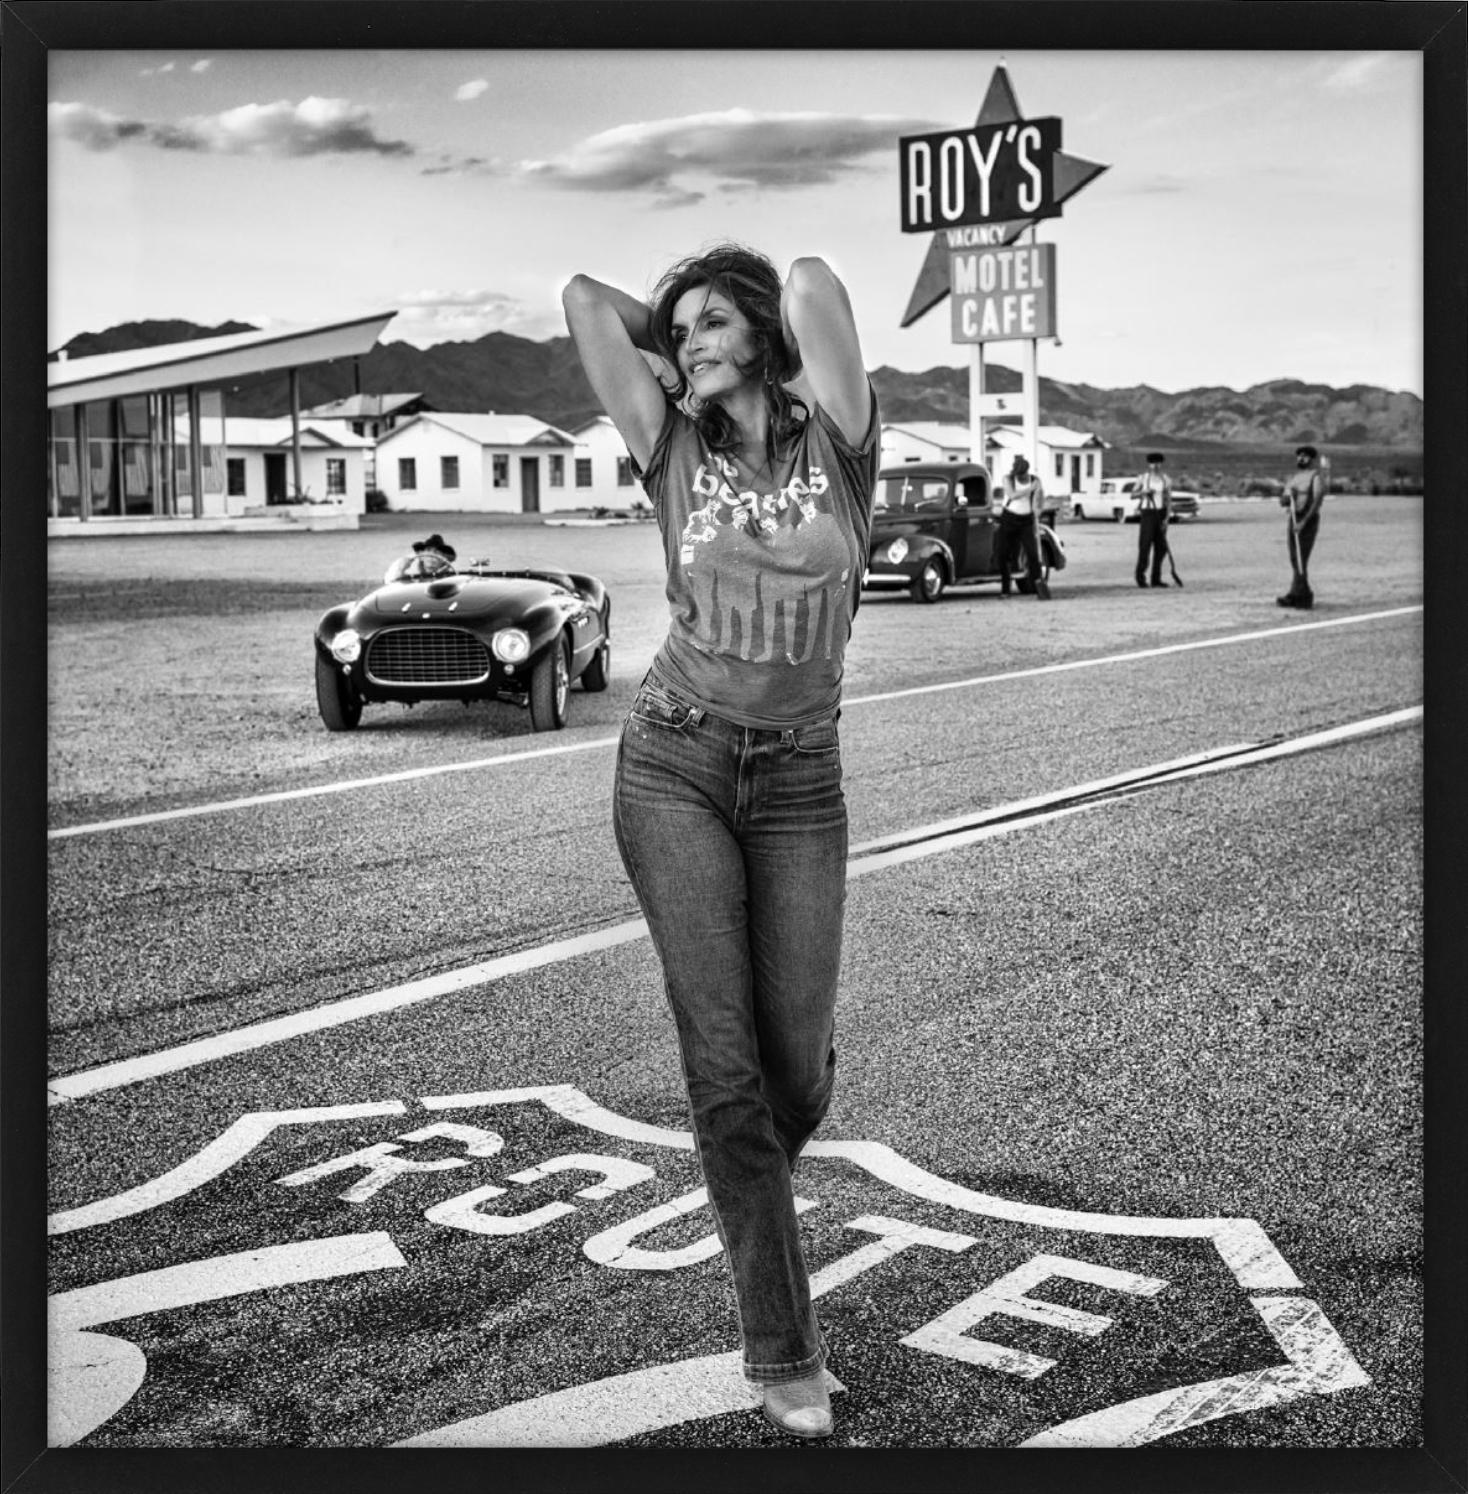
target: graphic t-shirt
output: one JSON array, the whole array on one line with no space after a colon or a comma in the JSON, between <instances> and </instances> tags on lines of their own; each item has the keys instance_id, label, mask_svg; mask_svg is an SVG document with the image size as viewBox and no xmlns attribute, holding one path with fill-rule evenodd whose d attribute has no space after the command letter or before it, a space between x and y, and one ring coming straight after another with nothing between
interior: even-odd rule
<instances>
[{"instance_id":1,"label":"graphic t-shirt","mask_svg":"<svg viewBox=\"0 0 1468 1494\"><path fill-rule=\"evenodd\" d=\"M861 592L878 460L879 422L874 394L871 421L861 447L853 447L821 408L815 405L785 457L757 472L736 459L709 451L690 417L672 405L641 480L662 528L671 628L652 665L655 677L718 715L744 726L777 729L807 724L832 714L839 704L844 652Z\"/></svg>"}]
</instances>

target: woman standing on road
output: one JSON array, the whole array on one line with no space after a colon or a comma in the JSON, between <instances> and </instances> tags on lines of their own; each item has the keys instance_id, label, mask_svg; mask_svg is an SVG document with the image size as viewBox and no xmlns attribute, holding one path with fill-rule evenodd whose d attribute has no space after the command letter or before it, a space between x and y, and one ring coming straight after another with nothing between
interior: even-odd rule
<instances>
[{"instance_id":1,"label":"woman standing on road","mask_svg":"<svg viewBox=\"0 0 1468 1494\"><path fill-rule=\"evenodd\" d=\"M764 256L729 244L670 269L649 305L582 274L562 294L568 324L592 387L624 439L662 527L671 625L623 727L613 795L618 849L652 932L678 1037L697 1152L734 1282L746 1378L763 1385L763 1412L779 1429L801 1437L828 1436L833 1425L823 1367L827 1349L813 1310L791 1182L798 1155L828 1109L834 1071L834 1018L845 896L847 828L837 730L843 657L862 582L878 458L878 417L845 287L821 259L797 258L784 283ZM800 373L813 398L808 406L785 387Z\"/></svg>"}]
</instances>

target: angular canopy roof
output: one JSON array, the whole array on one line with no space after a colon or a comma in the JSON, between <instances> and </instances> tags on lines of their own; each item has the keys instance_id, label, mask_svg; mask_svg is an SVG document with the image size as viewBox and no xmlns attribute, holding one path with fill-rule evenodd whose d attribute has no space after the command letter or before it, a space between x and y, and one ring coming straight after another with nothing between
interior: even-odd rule
<instances>
[{"instance_id":1,"label":"angular canopy roof","mask_svg":"<svg viewBox=\"0 0 1468 1494\"><path fill-rule=\"evenodd\" d=\"M390 311L351 321L228 335L48 363L48 408L159 391L226 383L251 374L358 356L370 350L396 312Z\"/></svg>"}]
</instances>

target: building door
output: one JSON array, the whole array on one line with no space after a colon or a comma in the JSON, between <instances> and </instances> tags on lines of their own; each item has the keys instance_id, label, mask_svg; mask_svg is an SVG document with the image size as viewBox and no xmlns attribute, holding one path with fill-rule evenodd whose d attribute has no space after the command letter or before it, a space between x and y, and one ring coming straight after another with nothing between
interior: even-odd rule
<instances>
[{"instance_id":1,"label":"building door","mask_svg":"<svg viewBox=\"0 0 1468 1494\"><path fill-rule=\"evenodd\" d=\"M540 511L539 496L539 479L540 465L537 457L521 457L520 462L520 481L523 512L535 513Z\"/></svg>"},{"instance_id":2,"label":"building door","mask_svg":"<svg viewBox=\"0 0 1468 1494\"><path fill-rule=\"evenodd\" d=\"M1081 490L1082 481L1081 477L1082 465L1082 458L1078 455L1072 455L1071 460L1071 475L1070 490L1073 494Z\"/></svg>"},{"instance_id":3,"label":"building door","mask_svg":"<svg viewBox=\"0 0 1468 1494\"><path fill-rule=\"evenodd\" d=\"M287 496L286 453L268 452L264 454L266 500L267 505L284 504Z\"/></svg>"}]
</instances>

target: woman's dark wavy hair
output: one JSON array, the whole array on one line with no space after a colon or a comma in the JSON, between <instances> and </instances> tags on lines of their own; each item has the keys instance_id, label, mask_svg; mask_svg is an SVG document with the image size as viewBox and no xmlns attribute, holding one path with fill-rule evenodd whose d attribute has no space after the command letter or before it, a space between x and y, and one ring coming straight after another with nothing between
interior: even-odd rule
<instances>
[{"instance_id":1,"label":"woman's dark wavy hair","mask_svg":"<svg viewBox=\"0 0 1468 1494\"><path fill-rule=\"evenodd\" d=\"M668 395L675 402L682 399L689 388L679 366L672 333L672 314L679 299L689 290L709 286L726 296L749 321L755 354L739 372L759 379L769 413L766 452L771 462L800 429L808 407L782 387L797 371L786 348L781 313L782 281L772 262L757 251L735 243L724 243L674 264L657 284L651 301L650 334L656 350L668 361L678 382ZM736 423L719 402L701 405L692 418L711 451L726 452L739 446L740 432Z\"/></svg>"}]
</instances>

